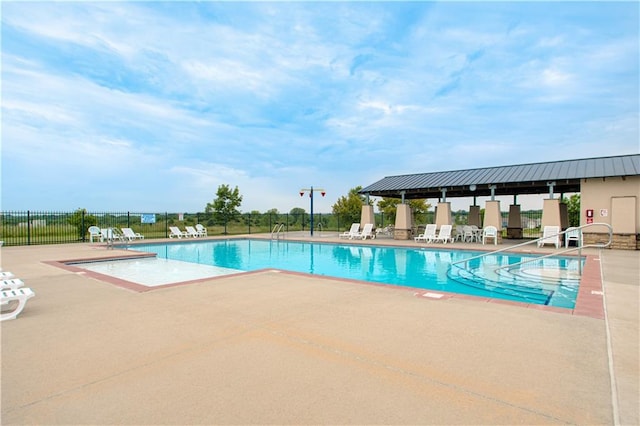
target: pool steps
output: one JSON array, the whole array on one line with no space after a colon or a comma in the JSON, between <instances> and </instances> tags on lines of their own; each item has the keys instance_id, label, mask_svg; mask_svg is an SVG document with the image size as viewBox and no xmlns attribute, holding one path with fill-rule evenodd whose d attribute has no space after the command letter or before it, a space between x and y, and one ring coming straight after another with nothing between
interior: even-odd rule
<instances>
[{"instance_id":1,"label":"pool steps","mask_svg":"<svg viewBox=\"0 0 640 426\"><path fill-rule=\"evenodd\" d=\"M579 284L579 279L564 278L562 282L557 279L540 276L534 280L522 274L520 269L513 271L501 267L498 261L495 266L483 267L468 265L466 268L455 264L450 266L447 272L449 278L463 285L474 288L502 294L520 301L544 305L548 305L555 294L558 286L563 286L576 288Z\"/></svg>"}]
</instances>

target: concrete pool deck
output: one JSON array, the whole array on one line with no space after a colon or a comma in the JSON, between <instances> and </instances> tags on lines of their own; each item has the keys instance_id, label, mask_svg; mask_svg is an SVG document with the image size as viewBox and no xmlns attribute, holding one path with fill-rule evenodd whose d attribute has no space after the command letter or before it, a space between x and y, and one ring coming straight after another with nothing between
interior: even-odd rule
<instances>
[{"instance_id":1,"label":"concrete pool deck","mask_svg":"<svg viewBox=\"0 0 640 426\"><path fill-rule=\"evenodd\" d=\"M275 271L265 271L137 292L45 263L53 261L110 256L122 252L89 243L47 246L3 247L0 251L2 269L12 271L37 293L16 320L1 322L2 362L2 424L560 424L639 424L639 318L640 252L611 250L591 251L602 265L606 316L601 318L525 308L516 304L488 303L472 298L429 299L407 290ZM399 244L393 240L378 240L366 244ZM330 236L317 236L327 241L337 240ZM467 244L446 247L469 248Z\"/></svg>"}]
</instances>

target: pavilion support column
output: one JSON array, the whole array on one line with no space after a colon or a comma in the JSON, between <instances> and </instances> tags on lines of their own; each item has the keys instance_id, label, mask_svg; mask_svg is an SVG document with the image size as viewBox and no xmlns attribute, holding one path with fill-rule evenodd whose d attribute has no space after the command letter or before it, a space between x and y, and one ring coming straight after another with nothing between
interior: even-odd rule
<instances>
[{"instance_id":1,"label":"pavilion support column","mask_svg":"<svg viewBox=\"0 0 640 426\"><path fill-rule=\"evenodd\" d=\"M566 203L559 202L561 203L559 204L560 214L561 230L566 230L569 226L568 207Z\"/></svg>"},{"instance_id":2,"label":"pavilion support column","mask_svg":"<svg viewBox=\"0 0 640 426\"><path fill-rule=\"evenodd\" d=\"M436 211L436 217L435 222L439 230L442 225L452 225L451 211L451 207L450 202L439 202Z\"/></svg>"},{"instance_id":3,"label":"pavilion support column","mask_svg":"<svg viewBox=\"0 0 640 426\"><path fill-rule=\"evenodd\" d=\"M545 226L557 226L561 227L562 223L561 216L560 203L560 199L543 199L543 210L541 224L541 233Z\"/></svg>"},{"instance_id":4,"label":"pavilion support column","mask_svg":"<svg viewBox=\"0 0 640 426\"><path fill-rule=\"evenodd\" d=\"M480 207L481 206L473 205L469 207L468 224L469 225L474 225L480 228L482 227L481 220L480 211Z\"/></svg>"},{"instance_id":5,"label":"pavilion support column","mask_svg":"<svg viewBox=\"0 0 640 426\"><path fill-rule=\"evenodd\" d=\"M489 200L491 201L486 201L485 206L484 227L493 226L497 228L498 232L498 244L502 243L502 217L500 209L500 200Z\"/></svg>"},{"instance_id":6,"label":"pavilion support column","mask_svg":"<svg viewBox=\"0 0 640 426\"><path fill-rule=\"evenodd\" d=\"M365 204L362 206L361 213L361 217L360 221L361 227L362 228L365 224L370 223L374 225L374 229L376 227L374 213L374 209L372 205Z\"/></svg>"},{"instance_id":7,"label":"pavilion support column","mask_svg":"<svg viewBox=\"0 0 640 426\"><path fill-rule=\"evenodd\" d=\"M399 240L407 240L412 238L412 232L413 224L411 207L407 204L402 203L397 205L396 218L394 230L394 239Z\"/></svg>"},{"instance_id":8,"label":"pavilion support column","mask_svg":"<svg viewBox=\"0 0 640 426\"><path fill-rule=\"evenodd\" d=\"M514 204L509 206L509 212L507 230L507 238L512 239L523 239L523 233L521 215L521 205Z\"/></svg>"}]
</instances>

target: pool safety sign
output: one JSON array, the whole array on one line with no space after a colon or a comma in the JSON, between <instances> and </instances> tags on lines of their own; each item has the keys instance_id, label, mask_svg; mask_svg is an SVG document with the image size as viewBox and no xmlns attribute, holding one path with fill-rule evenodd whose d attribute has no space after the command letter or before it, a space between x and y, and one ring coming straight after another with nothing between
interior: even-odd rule
<instances>
[{"instance_id":1,"label":"pool safety sign","mask_svg":"<svg viewBox=\"0 0 640 426\"><path fill-rule=\"evenodd\" d=\"M156 222L156 215L154 214L142 214L141 217L141 223L144 224L155 224Z\"/></svg>"},{"instance_id":2,"label":"pool safety sign","mask_svg":"<svg viewBox=\"0 0 640 426\"><path fill-rule=\"evenodd\" d=\"M593 209L587 209L586 212L586 219L587 224L593 223L593 217L594 213Z\"/></svg>"}]
</instances>

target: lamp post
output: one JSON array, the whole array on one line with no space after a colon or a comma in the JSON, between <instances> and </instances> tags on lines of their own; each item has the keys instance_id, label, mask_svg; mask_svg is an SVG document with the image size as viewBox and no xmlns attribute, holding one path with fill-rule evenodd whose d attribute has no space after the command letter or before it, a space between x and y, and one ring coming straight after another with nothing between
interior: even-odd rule
<instances>
[{"instance_id":1,"label":"lamp post","mask_svg":"<svg viewBox=\"0 0 640 426\"><path fill-rule=\"evenodd\" d=\"M302 197L305 192L309 192L310 202L310 235L313 236L314 225L313 196L314 192L320 192L323 198L327 192L323 189L319 188L314 188L312 185L310 188L306 188L300 189L300 196Z\"/></svg>"}]
</instances>

